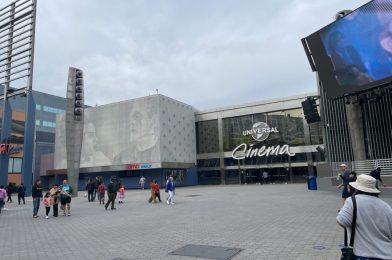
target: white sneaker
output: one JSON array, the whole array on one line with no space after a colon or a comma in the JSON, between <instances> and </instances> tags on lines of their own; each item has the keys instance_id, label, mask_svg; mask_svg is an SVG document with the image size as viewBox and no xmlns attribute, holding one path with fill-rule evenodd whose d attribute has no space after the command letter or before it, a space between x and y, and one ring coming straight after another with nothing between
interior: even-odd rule
<instances>
[{"instance_id":1,"label":"white sneaker","mask_svg":"<svg viewBox=\"0 0 392 260\"><path fill-rule=\"evenodd\" d=\"M47 216L44 218L48 219L50 217Z\"/></svg>"},{"instance_id":2,"label":"white sneaker","mask_svg":"<svg viewBox=\"0 0 392 260\"><path fill-rule=\"evenodd\" d=\"M169 205L170 204L168 200L166 200L166 203Z\"/></svg>"},{"instance_id":3,"label":"white sneaker","mask_svg":"<svg viewBox=\"0 0 392 260\"><path fill-rule=\"evenodd\" d=\"M172 202L169 204L173 205L176 203Z\"/></svg>"}]
</instances>

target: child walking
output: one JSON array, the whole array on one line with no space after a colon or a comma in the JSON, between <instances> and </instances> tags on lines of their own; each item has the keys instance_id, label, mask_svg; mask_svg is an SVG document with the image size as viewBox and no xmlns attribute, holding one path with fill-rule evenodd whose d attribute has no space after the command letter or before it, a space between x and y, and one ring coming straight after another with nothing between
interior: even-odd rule
<instances>
[{"instance_id":1,"label":"child walking","mask_svg":"<svg viewBox=\"0 0 392 260\"><path fill-rule=\"evenodd\" d=\"M125 190L123 185L121 185L119 191L119 203L122 203L122 205L125 197Z\"/></svg>"},{"instance_id":2,"label":"child walking","mask_svg":"<svg viewBox=\"0 0 392 260\"><path fill-rule=\"evenodd\" d=\"M44 205L46 210L46 217L44 218L48 219L49 218L48 214L49 215L51 204L51 199L50 192L47 192L44 197L43 202Z\"/></svg>"},{"instance_id":3,"label":"child walking","mask_svg":"<svg viewBox=\"0 0 392 260\"><path fill-rule=\"evenodd\" d=\"M104 206L105 202L105 190L106 188L104 183L102 180L102 182L98 187L98 194L99 204L101 204L101 202Z\"/></svg>"}]
</instances>

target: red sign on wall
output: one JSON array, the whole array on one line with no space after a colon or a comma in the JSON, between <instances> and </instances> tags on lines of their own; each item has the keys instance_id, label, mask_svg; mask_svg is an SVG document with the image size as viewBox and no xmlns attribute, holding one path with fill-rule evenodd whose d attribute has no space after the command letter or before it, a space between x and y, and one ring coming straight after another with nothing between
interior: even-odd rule
<instances>
[{"instance_id":1,"label":"red sign on wall","mask_svg":"<svg viewBox=\"0 0 392 260\"><path fill-rule=\"evenodd\" d=\"M0 154L4 154L8 153L8 146L10 145L4 144L0 144Z\"/></svg>"},{"instance_id":2,"label":"red sign on wall","mask_svg":"<svg viewBox=\"0 0 392 260\"><path fill-rule=\"evenodd\" d=\"M128 168L127 166L128 170L140 169L139 168L139 164L130 164L129 166L128 164Z\"/></svg>"}]
</instances>

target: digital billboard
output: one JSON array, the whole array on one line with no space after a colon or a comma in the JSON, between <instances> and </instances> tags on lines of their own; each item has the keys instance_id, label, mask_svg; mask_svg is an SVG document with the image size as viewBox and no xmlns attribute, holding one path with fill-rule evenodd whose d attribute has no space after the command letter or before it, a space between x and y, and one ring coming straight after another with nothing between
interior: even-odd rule
<instances>
[{"instance_id":1,"label":"digital billboard","mask_svg":"<svg viewBox=\"0 0 392 260\"><path fill-rule=\"evenodd\" d=\"M314 69L318 71L319 77L329 98L335 98L391 83L392 77L392 2L387 0L375 0L368 3L338 20L330 24L302 40L306 51Z\"/></svg>"}]
</instances>

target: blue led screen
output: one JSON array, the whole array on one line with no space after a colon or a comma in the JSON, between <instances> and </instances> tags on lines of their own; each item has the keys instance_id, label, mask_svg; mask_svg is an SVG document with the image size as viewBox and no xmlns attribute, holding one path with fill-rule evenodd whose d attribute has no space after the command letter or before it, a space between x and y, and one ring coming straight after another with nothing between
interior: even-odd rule
<instances>
[{"instance_id":1,"label":"blue led screen","mask_svg":"<svg viewBox=\"0 0 392 260\"><path fill-rule=\"evenodd\" d=\"M388 0L374 0L356 10L342 18L321 29L305 39L308 45L321 80L329 97L336 97L370 88L376 87L391 81L392 71L392 1Z\"/></svg>"}]
</instances>

